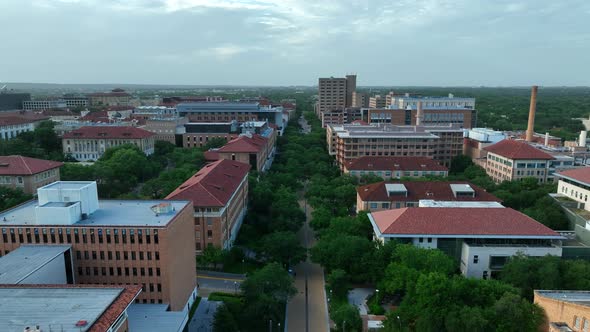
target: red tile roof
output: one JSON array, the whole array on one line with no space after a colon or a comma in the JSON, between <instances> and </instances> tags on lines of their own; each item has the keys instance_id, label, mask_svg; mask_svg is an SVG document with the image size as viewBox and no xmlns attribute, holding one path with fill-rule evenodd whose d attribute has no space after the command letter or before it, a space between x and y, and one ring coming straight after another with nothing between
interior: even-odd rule
<instances>
[{"instance_id":1,"label":"red tile roof","mask_svg":"<svg viewBox=\"0 0 590 332\"><path fill-rule=\"evenodd\" d=\"M40 121L48 120L51 118L48 116L44 116L40 115L34 116L25 116L14 115L10 116L0 116L0 126L15 125L23 124L32 123Z\"/></svg>"},{"instance_id":2,"label":"red tile roof","mask_svg":"<svg viewBox=\"0 0 590 332\"><path fill-rule=\"evenodd\" d=\"M560 172L555 174L556 176L561 177L566 177L585 184L590 185L590 167L582 167L580 168L572 169Z\"/></svg>"},{"instance_id":3,"label":"red tile roof","mask_svg":"<svg viewBox=\"0 0 590 332\"><path fill-rule=\"evenodd\" d=\"M246 135L242 135L230 141L222 147L216 150L216 152L231 153L257 153L262 151L265 147L267 143L268 139L258 134L252 134L251 137Z\"/></svg>"},{"instance_id":4,"label":"red tile roof","mask_svg":"<svg viewBox=\"0 0 590 332\"><path fill-rule=\"evenodd\" d=\"M478 236L540 236L561 237L556 232L522 213L510 208L403 208L401 209L387 210L376 212L370 214L382 234L412 235L435 235Z\"/></svg>"},{"instance_id":5,"label":"red tile roof","mask_svg":"<svg viewBox=\"0 0 590 332\"><path fill-rule=\"evenodd\" d=\"M63 138L78 139L108 139L106 138L115 139L138 139L147 138L155 135L155 134L146 130L129 126L87 126L69 132L64 134Z\"/></svg>"},{"instance_id":6,"label":"red tile roof","mask_svg":"<svg viewBox=\"0 0 590 332\"><path fill-rule=\"evenodd\" d=\"M9 156L0 156L0 175L31 175L35 174L63 166L62 162L47 160L33 158L16 155Z\"/></svg>"},{"instance_id":7,"label":"red tile roof","mask_svg":"<svg viewBox=\"0 0 590 332\"><path fill-rule=\"evenodd\" d=\"M370 171L374 170L389 171L449 171L446 167L441 165L436 161L430 158L424 157L389 157L367 156L363 156L344 163L347 170Z\"/></svg>"},{"instance_id":8,"label":"red tile roof","mask_svg":"<svg viewBox=\"0 0 590 332\"><path fill-rule=\"evenodd\" d=\"M223 159L206 165L203 168L166 197L166 199L173 200L192 200L194 208L201 207L222 207L226 205L242 181L247 175L250 169L250 165L235 161Z\"/></svg>"},{"instance_id":9,"label":"red tile roof","mask_svg":"<svg viewBox=\"0 0 590 332\"><path fill-rule=\"evenodd\" d=\"M214 150L210 150L205 152L204 151L204 156L205 160L210 161L215 161L220 159L219 157L219 153L218 153Z\"/></svg>"},{"instance_id":10,"label":"red tile roof","mask_svg":"<svg viewBox=\"0 0 590 332\"><path fill-rule=\"evenodd\" d=\"M501 200L477 186L465 181L444 182L440 181L416 181L388 182L385 181L357 187L357 193L363 201L383 201L388 202L392 201L401 202L415 202L424 199L443 201L491 201L500 202ZM475 192L475 197L462 197L456 198L450 186L452 184L468 184ZM403 184L406 188L408 192L407 197L399 195L392 196L388 196L385 184Z\"/></svg>"},{"instance_id":11,"label":"red tile roof","mask_svg":"<svg viewBox=\"0 0 590 332\"><path fill-rule=\"evenodd\" d=\"M501 141L488 147L484 148L485 150L504 157L515 160L549 160L554 159L552 156L532 146L525 142L515 140L505 139Z\"/></svg>"}]
</instances>

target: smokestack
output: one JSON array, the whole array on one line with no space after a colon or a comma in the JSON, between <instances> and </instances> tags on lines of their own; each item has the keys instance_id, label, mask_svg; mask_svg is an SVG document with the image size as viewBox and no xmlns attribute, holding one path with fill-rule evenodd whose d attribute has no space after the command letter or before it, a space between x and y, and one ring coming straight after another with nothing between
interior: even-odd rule
<instances>
[{"instance_id":1,"label":"smokestack","mask_svg":"<svg viewBox=\"0 0 590 332\"><path fill-rule=\"evenodd\" d=\"M534 85L536 86L532 86L531 92L530 105L528 123L526 134L526 141L531 142L533 141L534 129L534 125L536 109L536 101L538 86Z\"/></svg>"},{"instance_id":2,"label":"smokestack","mask_svg":"<svg viewBox=\"0 0 590 332\"><path fill-rule=\"evenodd\" d=\"M424 116L423 112L422 103L423 102L419 101L417 103L417 110L416 121L416 125L418 126L422 125L422 121Z\"/></svg>"},{"instance_id":3,"label":"smokestack","mask_svg":"<svg viewBox=\"0 0 590 332\"><path fill-rule=\"evenodd\" d=\"M545 146L549 146L549 134L547 131L545 134L545 139L544 144Z\"/></svg>"},{"instance_id":4,"label":"smokestack","mask_svg":"<svg viewBox=\"0 0 590 332\"><path fill-rule=\"evenodd\" d=\"M580 147L584 147L586 146L587 132L588 131L581 131L579 138L579 145Z\"/></svg>"}]
</instances>

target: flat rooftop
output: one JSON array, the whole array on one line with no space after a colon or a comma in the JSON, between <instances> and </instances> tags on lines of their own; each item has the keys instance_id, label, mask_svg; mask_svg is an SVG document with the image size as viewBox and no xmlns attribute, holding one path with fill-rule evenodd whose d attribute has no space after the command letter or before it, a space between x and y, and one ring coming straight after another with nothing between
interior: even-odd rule
<instances>
[{"instance_id":1,"label":"flat rooftop","mask_svg":"<svg viewBox=\"0 0 590 332\"><path fill-rule=\"evenodd\" d=\"M17 284L34 272L41 268L48 263L71 248L71 245L21 245L19 248L0 258L0 284Z\"/></svg>"},{"instance_id":2,"label":"flat rooftop","mask_svg":"<svg viewBox=\"0 0 590 332\"><path fill-rule=\"evenodd\" d=\"M52 183L51 183L40 188L47 189L71 189L78 190L89 186L94 182L90 181L57 181Z\"/></svg>"},{"instance_id":3,"label":"flat rooftop","mask_svg":"<svg viewBox=\"0 0 590 332\"><path fill-rule=\"evenodd\" d=\"M163 227L167 225L182 209L190 203L189 201L147 200L99 200L99 209L89 215L87 219L76 222L70 226L140 226ZM45 223L37 224L35 209L39 205L37 200L33 200L14 208L0 213L0 225L5 226L28 225L53 225L50 223ZM170 213L161 213L157 214L150 208L161 203L170 203L173 209ZM61 228L65 225L59 225Z\"/></svg>"},{"instance_id":4,"label":"flat rooftop","mask_svg":"<svg viewBox=\"0 0 590 332\"><path fill-rule=\"evenodd\" d=\"M590 307L590 291L579 291L571 290L573 291L565 290L535 290L535 293L546 298L549 298L557 300L581 305Z\"/></svg>"},{"instance_id":5,"label":"flat rooftop","mask_svg":"<svg viewBox=\"0 0 590 332\"><path fill-rule=\"evenodd\" d=\"M47 288L9 287L0 289L0 331L7 332L22 332L26 326L33 327L38 324L42 331L54 331L75 332L88 331L94 322L96 322L109 306L114 302L125 288ZM75 327L76 322L84 320L89 323L83 327Z\"/></svg>"}]
</instances>

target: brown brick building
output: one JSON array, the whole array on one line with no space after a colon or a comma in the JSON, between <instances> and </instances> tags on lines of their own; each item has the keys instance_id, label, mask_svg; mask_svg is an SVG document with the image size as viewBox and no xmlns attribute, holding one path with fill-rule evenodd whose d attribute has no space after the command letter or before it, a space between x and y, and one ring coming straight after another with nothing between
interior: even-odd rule
<instances>
[{"instance_id":1,"label":"brown brick building","mask_svg":"<svg viewBox=\"0 0 590 332\"><path fill-rule=\"evenodd\" d=\"M272 130L270 134L265 137L258 134L244 134L230 141L221 148L211 150L205 153L205 157L209 160L225 159L239 161L250 165L254 171L266 171L270 166L274 157L276 137L276 130Z\"/></svg>"},{"instance_id":2,"label":"brown brick building","mask_svg":"<svg viewBox=\"0 0 590 332\"><path fill-rule=\"evenodd\" d=\"M540 331L557 332L572 331L581 332L590 331L590 291L547 290L534 290L534 303L543 308L545 312L545 322Z\"/></svg>"},{"instance_id":3,"label":"brown brick building","mask_svg":"<svg viewBox=\"0 0 590 332\"><path fill-rule=\"evenodd\" d=\"M510 181L530 177L534 177L541 183L547 182L547 177L549 170L549 163L554 157L534 147L523 141L505 139L484 149L487 153L485 168L487 174L497 183L504 181Z\"/></svg>"},{"instance_id":4,"label":"brown brick building","mask_svg":"<svg viewBox=\"0 0 590 332\"><path fill-rule=\"evenodd\" d=\"M91 106L131 106L131 95L122 89L113 89L112 91L104 93L94 93L87 95Z\"/></svg>"},{"instance_id":5,"label":"brown brick building","mask_svg":"<svg viewBox=\"0 0 590 332\"><path fill-rule=\"evenodd\" d=\"M135 302L141 303L168 303L171 311L183 311L196 298L196 264L194 254L194 228L192 203L187 201L119 200L98 200L95 182L61 181L38 189L38 200L30 201L0 214L1 226L0 253L6 254L24 244L71 244L72 248L75 280L80 284L127 285L141 285L143 290Z\"/></svg>"},{"instance_id":6,"label":"brown brick building","mask_svg":"<svg viewBox=\"0 0 590 332\"><path fill-rule=\"evenodd\" d=\"M469 129L474 127L476 122L476 110L472 109L458 108L423 108L423 118L421 123L424 125L437 125L456 124L463 128ZM369 124L382 123L386 123L396 125L416 125L417 109L399 109L377 108L371 108L365 111L366 115L366 120Z\"/></svg>"},{"instance_id":7,"label":"brown brick building","mask_svg":"<svg viewBox=\"0 0 590 332\"><path fill-rule=\"evenodd\" d=\"M228 249L232 247L238 233L247 210L248 196L248 173L250 169L250 165L241 162L222 159L207 165L165 198L167 199L178 200L178 199L192 201L194 209L194 229L196 241L195 250L200 253L207 245Z\"/></svg>"},{"instance_id":8,"label":"brown brick building","mask_svg":"<svg viewBox=\"0 0 590 332\"><path fill-rule=\"evenodd\" d=\"M38 188L60 180L60 168L64 164L56 161L45 160L15 155L12 156L0 156L0 186L3 186L15 189L18 188L29 194L35 194Z\"/></svg>"},{"instance_id":9,"label":"brown brick building","mask_svg":"<svg viewBox=\"0 0 590 332\"><path fill-rule=\"evenodd\" d=\"M343 109L352 106L352 97L353 93L356 89L356 75L348 75L344 78L336 78L332 77L328 78L319 78L318 83L318 102L316 106L316 113L319 117L322 112L337 109Z\"/></svg>"}]
</instances>

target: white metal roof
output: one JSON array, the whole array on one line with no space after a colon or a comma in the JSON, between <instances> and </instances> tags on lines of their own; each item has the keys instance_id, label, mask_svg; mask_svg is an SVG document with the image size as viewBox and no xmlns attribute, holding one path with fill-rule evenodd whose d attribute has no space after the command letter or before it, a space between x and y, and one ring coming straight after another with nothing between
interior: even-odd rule
<instances>
[{"instance_id":1,"label":"white metal roof","mask_svg":"<svg viewBox=\"0 0 590 332\"><path fill-rule=\"evenodd\" d=\"M0 258L0 284L18 284L24 279L50 262L55 258L70 249L71 245L21 245L19 248Z\"/></svg>"}]
</instances>

